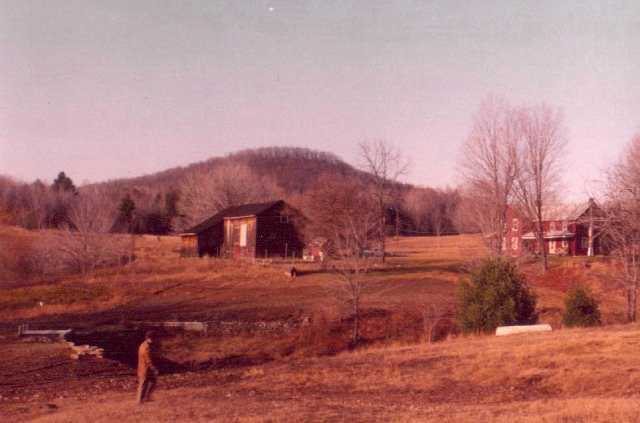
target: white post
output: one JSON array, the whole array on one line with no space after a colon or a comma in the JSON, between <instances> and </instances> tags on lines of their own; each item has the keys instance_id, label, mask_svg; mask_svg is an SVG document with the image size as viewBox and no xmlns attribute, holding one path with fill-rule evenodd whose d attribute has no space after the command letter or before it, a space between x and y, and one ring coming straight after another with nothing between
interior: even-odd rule
<instances>
[{"instance_id":1,"label":"white post","mask_svg":"<svg viewBox=\"0 0 640 423\"><path fill-rule=\"evenodd\" d=\"M591 258L594 254L593 247L593 205L590 200L589 208L590 206L590 215L588 233L588 251L587 255Z\"/></svg>"}]
</instances>

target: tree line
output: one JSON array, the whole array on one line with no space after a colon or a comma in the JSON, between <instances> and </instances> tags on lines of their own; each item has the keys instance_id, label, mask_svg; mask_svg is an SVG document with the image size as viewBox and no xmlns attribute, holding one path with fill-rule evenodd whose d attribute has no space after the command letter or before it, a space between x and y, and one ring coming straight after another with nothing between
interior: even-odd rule
<instances>
[{"instance_id":1,"label":"tree line","mask_svg":"<svg viewBox=\"0 0 640 423\"><path fill-rule=\"evenodd\" d=\"M69 214L75 203L82 201L96 201L111 209L113 220L110 230L117 233L158 234L180 233L225 208L246 203L283 199L300 207L314 207L303 199L319 182L329 176L338 179L351 179L363 185L393 186L393 194L378 198L378 207L382 210L386 224L381 227L390 233L437 235L459 232L456 210L460 200L459 190L451 188L439 189L403 184L391 175L376 175L382 168L349 165L333 154L303 148L285 147L270 147L238 152L222 158L215 158L185 167L172 169L143 177L116 180L77 187L69 175L61 171L50 185L40 180L30 183L24 183L0 175L0 223L15 225L30 229L63 229L71 224ZM386 143L378 143L379 148Z\"/></svg>"}]
</instances>

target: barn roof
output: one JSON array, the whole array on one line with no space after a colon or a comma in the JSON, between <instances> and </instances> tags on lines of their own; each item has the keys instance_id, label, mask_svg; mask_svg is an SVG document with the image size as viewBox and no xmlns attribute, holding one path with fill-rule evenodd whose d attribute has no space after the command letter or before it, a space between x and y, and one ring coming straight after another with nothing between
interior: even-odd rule
<instances>
[{"instance_id":1,"label":"barn roof","mask_svg":"<svg viewBox=\"0 0 640 423\"><path fill-rule=\"evenodd\" d=\"M206 230L222 222L225 218L246 217L259 215L267 211L276 206L285 203L281 200L269 202L246 204L238 206L233 206L223 210L218 213L184 232L187 233L196 234Z\"/></svg>"}]
</instances>

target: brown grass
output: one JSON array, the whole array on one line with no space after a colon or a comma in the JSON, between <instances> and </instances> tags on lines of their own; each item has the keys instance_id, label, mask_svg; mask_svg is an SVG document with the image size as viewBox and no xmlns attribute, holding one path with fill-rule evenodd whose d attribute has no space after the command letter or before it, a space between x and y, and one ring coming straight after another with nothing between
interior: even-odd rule
<instances>
[{"instance_id":1,"label":"brown grass","mask_svg":"<svg viewBox=\"0 0 640 423\"><path fill-rule=\"evenodd\" d=\"M90 377L55 381L36 399L37 383L25 388L29 399L0 398L0 414L4 408L13 418L41 416L44 421L282 421L551 421L637 421L635 405L640 374L636 359L640 338L637 326L584 330L563 330L555 333L497 339L492 337L457 338L425 345L422 312L435 304L445 318L455 311L455 286L469 266L486 255L477 235L435 238L402 238L388 242L392 253L387 265L372 272L365 285L363 333L370 347L328 357L347 348L349 318L337 277L309 264L297 264L301 275L293 281L284 276L285 262L262 266L247 262L179 257L179 240L174 237L137 237L136 261L124 267L98 270L90 279L72 275L57 281L30 282L27 286L0 289L0 318L8 329L25 320L35 325L93 327L125 320L238 320L247 322L311 318L311 324L287 333L248 333L208 336L183 334L164 340L164 354L173 361L211 364L207 372L165 375L155 403L137 408L132 403L133 382L130 376L116 377L96 391L85 387L98 381ZM538 296L541 319L559 329L564 291L575 282L589 284L600 298L605 323L621 323L624 302L620 293L607 287L600 277L609 266L605 259L590 260L591 266L586 268L582 258L554 258L551 272L540 276L538 263L522 264ZM32 350L17 343L5 332L9 352ZM41 404L52 400L60 409L50 414ZM46 294L52 297L42 308L32 302ZM6 369L14 369L21 363L18 355L11 363ZM59 389L68 392L62 400L55 395ZM249 362L265 364L246 367Z\"/></svg>"},{"instance_id":2,"label":"brown grass","mask_svg":"<svg viewBox=\"0 0 640 423\"><path fill-rule=\"evenodd\" d=\"M504 338L484 337L463 338L431 345L385 347L346 353L330 358L317 358L274 363L248 368L196 374L166 376L154 402L139 408L132 403L133 392L105 392L89 400L90 405L76 399L56 401L60 409L51 415L41 417L38 421L195 421L328 421L440 421L473 422L482 421L603 422L607 421L634 422L640 417L637 405L640 380L637 352L640 341L640 328L635 326L590 330L564 330L556 333Z\"/></svg>"}]
</instances>

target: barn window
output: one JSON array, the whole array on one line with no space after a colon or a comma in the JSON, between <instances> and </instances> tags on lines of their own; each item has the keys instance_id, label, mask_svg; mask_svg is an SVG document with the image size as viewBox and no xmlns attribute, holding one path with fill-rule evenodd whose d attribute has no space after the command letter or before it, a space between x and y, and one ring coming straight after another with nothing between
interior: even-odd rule
<instances>
[{"instance_id":1,"label":"barn window","mask_svg":"<svg viewBox=\"0 0 640 423\"><path fill-rule=\"evenodd\" d=\"M562 248L566 250L568 247L568 241L565 239L563 239L562 242Z\"/></svg>"},{"instance_id":2,"label":"barn window","mask_svg":"<svg viewBox=\"0 0 640 423\"><path fill-rule=\"evenodd\" d=\"M513 232L517 232L518 230L519 220L517 218L513 218L512 221L512 230Z\"/></svg>"},{"instance_id":3,"label":"barn window","mask_svg":"<svg viewBox=\"0 0 640 423\"><path fill-rule=\"evenodd\" d=\"M241 247L245 247L247 244L247 224L241 224L240 227L240 245Z\"/></svg>"},{"instance_id":4,"label":"barn window","mask_svg":"<svg viewBox=\"0 0 640 423\"><path fill-rule=\"evenodd\" d=\"M289 216L285 215L280 215L280 223L289 223Z\"/></svg>"},{"instance_id":5,"label":"barn window","mask_svg":"<svg viewBox=\"0 0 640 423\"><path fill-rule=\"evenodd\" d=\"M512 250L517 250L518 248L518 239L517 237L513 237L511 241L512 245Z\"/></svg>"}]
</instances>

